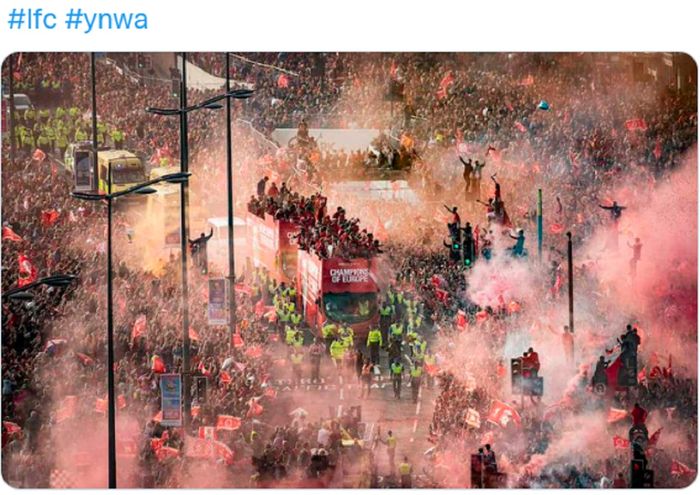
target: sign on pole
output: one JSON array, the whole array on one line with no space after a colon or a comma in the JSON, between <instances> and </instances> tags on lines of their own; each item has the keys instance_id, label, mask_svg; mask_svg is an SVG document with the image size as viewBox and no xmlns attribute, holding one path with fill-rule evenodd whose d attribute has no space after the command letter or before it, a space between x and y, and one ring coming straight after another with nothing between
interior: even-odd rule
<instances>
[{"instance_id":1,"label":"sign on pole","mask_svg":"<svg viewBox=\"0 0 700 495\"><path fill-rule=\"evenodd\" d=\"M228 321L227 314L227 279L223 278L209 279L208 321L209 325L227 325Z\"/></svg>"},{"instance_id":2,"label":"sign on pole","mask_svg":"<svg viewBox=\"0 0 700 495\"><path fill-rule=\"evenodd\" d=\"M161 424L164 426L174 426L178 427L182 426L182 400L181 396L182 388L181 376L178 374L161 374L160 379L161 403L162 419Z\"/></svg>"}]
</instances>

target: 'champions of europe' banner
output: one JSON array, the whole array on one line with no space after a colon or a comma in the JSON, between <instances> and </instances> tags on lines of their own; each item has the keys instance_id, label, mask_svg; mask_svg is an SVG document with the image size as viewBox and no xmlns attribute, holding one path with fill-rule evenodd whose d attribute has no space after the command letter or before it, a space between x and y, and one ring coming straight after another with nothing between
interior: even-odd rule
<instances>
[{"instance_id":1,"label":"'champions of europe' banner","mask_svg":"<svg viewBox=\"0 0 700 495\"><path fill-rule=\"evenodd\" d=\"M178 427L182 426L182 406L181 393L182 389L181 376L178 374L161 374L160 379L161 403L162 419L161 424L164 426L174 426Z\"/></svg>"},{"instance_id":2,"label":"'champions of europe' banner","mask_svg":"<svg viewBox=\"0 0 700 495\"><path fill-rule=\"evenodd\" d=\"M228 323L227 316L227 280L223 278L209 279L208 321L209 325L225 325Z\"/></svg>"}]
</instances>

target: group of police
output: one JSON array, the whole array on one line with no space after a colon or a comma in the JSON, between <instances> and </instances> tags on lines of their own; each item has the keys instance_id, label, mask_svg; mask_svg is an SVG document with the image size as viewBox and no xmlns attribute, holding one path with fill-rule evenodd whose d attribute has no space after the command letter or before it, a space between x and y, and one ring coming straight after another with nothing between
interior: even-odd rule
<instances>
[{"instance_id":1,"label":"group of police","mask_svg":"<svg viewBox=\"0 0 700 495\"><path fill-rule=\"evenodd\" d=\"M92 137L91 124L85 119L84 114L79 108L74 106L66 108L60 106L53 109L36 109L32 107L26 109L22 112L15 110L15 126L16 146L20 149L30 152L38 148L45 153L57 151L62 158L71 142L89 141ZM124 142L125 137L122 131L110 125L97 121L97 137L98 145L104 146L109 138L115 149L120 149Z\"/></svg>"}]
</instances>

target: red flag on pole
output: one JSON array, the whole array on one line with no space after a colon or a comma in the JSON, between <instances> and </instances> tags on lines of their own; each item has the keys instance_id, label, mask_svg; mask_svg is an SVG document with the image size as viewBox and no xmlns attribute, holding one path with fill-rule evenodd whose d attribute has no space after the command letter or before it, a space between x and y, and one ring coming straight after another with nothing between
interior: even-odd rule
<instances>
[{"instance_id":1,"label":"red flag on pole","mask_svg":"<svg viewBox=\"0 0 700 495\"><path fill-rule=\"evenodd\" d=\"M21 242L23 241L22 237L21 237L14 232L10 227L4 226L2 228L2 240L4 241L6 240L16 242Z\"/></svg>"},{"instance_id":2,"label":"red flag on pole","mask_svg":"<svg viewBox=\"0 0 700 495\"><path fill-rule=\"evenodd\" d=\"M234 431L240 428L241 424L241 419L230 415L218 415L217 419L216 428L218 430L223 430Z\"/></svg>"}]
</instances>

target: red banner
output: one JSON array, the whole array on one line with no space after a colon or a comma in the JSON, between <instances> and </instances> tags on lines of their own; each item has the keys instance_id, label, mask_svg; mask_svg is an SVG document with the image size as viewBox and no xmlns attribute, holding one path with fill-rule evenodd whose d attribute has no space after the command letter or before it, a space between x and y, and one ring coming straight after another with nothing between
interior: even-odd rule
<instances>
[{"instance_id":1,"label":"red banner","mask_svg":"<svg viewBox=\"0 0 700 495\"><path fill-rule=\"evenodd\" d=\"M490 406L487 421L488 421L504 428L508 426L508 424L512 422L518 426L521 426L521 419L519 414L515 408L505 403L498 400L493 400Z\"/></svg>"},{"instance_id":2,"label":"red banner","mask_svg":"<svg viewBox=\"0 0 700 495\"><path fill-rule=\"evenodd\" d=\"M337 256L323 261L322 285L324 293L342 293L346 292L359 293L376 292L377 289L371 260L365 259L355 259L348 261L343 260Z\"/></svg>"},{"instance_id":3,"label":"red banner","mask_svg":"<svg viewBox=\"0 0 700 495\"><path fill-rule=\"evenodd\" d=\"M241 420L240 418L228 415L219 415L217 418L216 430L223 430L234 431L240 428L241 424Z\"/></svg>"}]
</instances>

